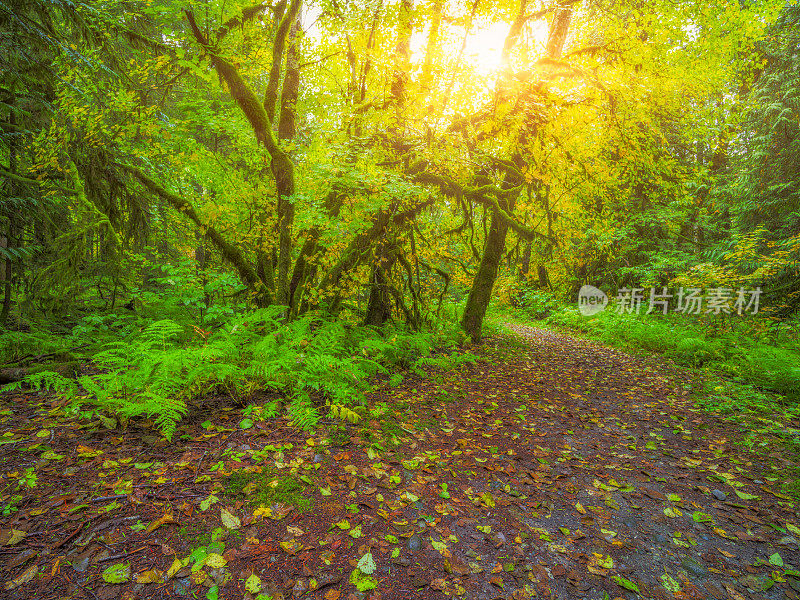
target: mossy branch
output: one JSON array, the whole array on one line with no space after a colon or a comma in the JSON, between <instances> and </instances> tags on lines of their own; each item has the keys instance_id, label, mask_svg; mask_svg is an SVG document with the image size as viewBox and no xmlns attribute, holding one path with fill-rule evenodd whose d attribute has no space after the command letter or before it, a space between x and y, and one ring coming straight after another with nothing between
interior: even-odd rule
<instances>
[{"instance_id":1,"label":"mossy branch","mask_svg":"<svg viewBox=\"0 0 800 600\"><path fill-rule=\"evenodd\" d=\"M280 82L281 61L286 43L286 38L289 30L296 18L302 0L293 0L290 5L288 10L281 20L277 30L273 44L272 57L272 63L264 98L263 107L268 118L271 123L274 116Z\"/></svg>"},{"instance_id":2,"label":"mossy branch","mask_svg":"<svg viewBox=\"0 0 800 600\"><path fill-rule=\"evenodd\" d=\"M235 101L246 117L252 128L257 140L264 145L272 158L282 163L289 159L278 146L272 131L271 122L268 113L253 91L247 84L233 65L218 54L218 49L212 46L206 38L196 23L193 11L185 10L186 16L195 38L211 59L212 63L220 76L225 80Z\"/></svg>"},{"instance_id":3,"label":"mossy branch","mask_svg":"<svg viewBox=\"0 0 800 600\"><path fill-rule=\"evenodd\" d=\"M176 210L184 214L199 227L203 230L205 234L220 251L224 259L228 260L235 268L246 285L251 289L261 291L262 283L256 272L239 249L228 242L214 227L202 222L199 216L191 204L184 198L170 192L154 181L137 168L129 165L115 163L116 166L130 174L149 191L165 200Z\"/></svg>"}]
</instances>

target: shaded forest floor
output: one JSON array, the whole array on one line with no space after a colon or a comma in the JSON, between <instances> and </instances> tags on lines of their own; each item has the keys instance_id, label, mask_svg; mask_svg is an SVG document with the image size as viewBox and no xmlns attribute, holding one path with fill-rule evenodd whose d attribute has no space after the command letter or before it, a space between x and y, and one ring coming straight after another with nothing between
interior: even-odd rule
<instances>
[{"instance_id":1,"label":"shaded forest floor","mask_svg":"<svg viewBox=\"0 0 800 600\"><path fill-rule=\"evenodd\" d=\"M570 336L516 325L516 335L488 340L477 352L481 360L453 372L406 379L401 386L374 393L371 402L386 401L389 411L384 417L344 428L325 421L312 434L292 428L283 418L258 421L246 431L238 427L242 414L218 399L183 422L171 444L131 425L124 431L92 431L49 415L60 400L44 394L3 393L0 429L1 516L0 521L0 598L269 598L381 599L462 597L478 600L541 598L575 599L632 598L798 598L800 589L800 520L793 500L779 493L785 458L767 446L760 455L742 450L732 425L694 407L691 375L656 357L636 357Z\"/></svg>"}]
</instances>

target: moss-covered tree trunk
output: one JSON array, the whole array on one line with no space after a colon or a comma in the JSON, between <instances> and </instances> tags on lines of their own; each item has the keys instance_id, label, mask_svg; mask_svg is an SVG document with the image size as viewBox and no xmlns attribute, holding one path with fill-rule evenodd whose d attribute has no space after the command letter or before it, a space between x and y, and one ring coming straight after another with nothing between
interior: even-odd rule
<instances>
[{"instance_id":1,"label":"moss-covered tree trunk","mask_svg":"<svg viewBox=\"0 0 800 600\"><path fill-rule=\"evenodd\" d=\"M463 316L461 321L461 325L475 343L480 341L483 321L490 301L500 262L505 246L508 224L493 210L490 227L488 231L480 264L472 284ZM514 201L507 202L501 201L501 208L507 212L513 210Z\"/></svg>"},{"instance_id":2,"label":"moss-covered tree trunk","mask_svg":"<svg viewBox=\"0 0 800 600\"><path fill-rule=\"evenodd\" d=\"M391 316L392 308L391 293L390 288L391 284L388 279L388 266L384 264L388 262L388 260L384 253L382 259L378 260L373 269L370 284L370 293L368 301L366 314L364 320L364 325L372 325L379 326L384 324Z\"/></svg>"}]
</instances>

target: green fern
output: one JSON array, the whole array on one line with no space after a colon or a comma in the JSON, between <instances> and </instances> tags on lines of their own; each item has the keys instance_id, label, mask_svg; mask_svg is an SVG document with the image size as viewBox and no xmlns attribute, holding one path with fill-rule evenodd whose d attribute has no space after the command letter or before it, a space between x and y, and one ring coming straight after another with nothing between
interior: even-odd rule
<instances>
[{"instance_id":1,"label":"green fern","mask_svg":"<svg viewBox=\"0 0 800 600\"><path fill-rule=\"evenodd\" d=\"M359 414L345 406L338 404L331 404L329 407L329 417L338 419L344 421L348 421L351 423L356 424L361 420L361 416Z\"/></svg>"},{"instance_id":2,"label":"green fern","mask_svg":"<svg viewBox=\"0 0 800 600\"><path fill-rule=\"evenodd\" d=\"M6 390L20 390L24 383L36 390L52 391L69 399L75 396L78 390L77 386L75 381L53 371L42 371L28 375L22 380L8 384L1 389Z\"/></svg>"},{"instance_id":3,"label":"green fern","mask_svg":"<svg viewBox=\"0 0 800 600\"><path fill-rule=\"evenodd\" d=\"M321 419L313 401L324 401L330 417L353 423L362 420L359 410L364 404L370 378L392 366L451 368L475 357L453 353L450 357L426 358L433 347L445 339L431 332L419 333L387 328L382 330L352 326L337 320L325 320L314 314L284 323L282 307L269 307L233 317L199 345L186 342L186 328L169 319L156 321L137 334L106 345L93 358L102 373L80 377L77 382L49 372L40 372L25 381L37 389L50 389L74 397L81 386L86 393L79 402L92 404L125 419L148 417L167 439L172 437L181 418L187 413L187 401L212 389L221 387L234 398L260 387L280 391L287 399L286 411L293 424L304 429L312 427ZM282 403L274 400L262 410L262 417L277 417Z\"/></svg>"},{"instance_id":4,"label":"green fern","mask_svg":"<svg viewBox=\"0 0 800 600\"><path fill-rule=\"evenodd\" d=\"M306 399L297 399L288 405L287 411L291 419L292 425L300 428L304 430L312 429L319 421L320 417L316 408Z\"/></svg>"}]
</instances>

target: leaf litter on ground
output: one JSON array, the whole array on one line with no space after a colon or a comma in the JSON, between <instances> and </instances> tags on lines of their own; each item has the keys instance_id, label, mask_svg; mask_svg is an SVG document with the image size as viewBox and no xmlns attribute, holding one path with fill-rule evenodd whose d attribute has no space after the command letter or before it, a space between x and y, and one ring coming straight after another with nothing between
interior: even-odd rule
<instances>
[{"instance_id":1,"label":"leaf litter on ground","mask_svg":"<svg viewBox=\"0 0 800 600\"><path fill-rule=\"evenodd\" d=\"M448 375L408 376L402 385L376 391L370 401L386 403L390 413L338 437L321 425L312 437L281 420L243 422L240 413L223 404L214 416L181 425L182 443L169 445L142 430L87 433L65 419L54 421L49 414L54 398L44 394L4 394L3 436L16 442L0 446L7 480L17 484L0 499L6 508L0 533L7 590L22 588L29 594L55 586L76 597L86 589L103 598L161 589L173 596L257 597L392 598L615 598L630 594L663 598L735 598L778 588L790 600L800 591L800 529L794 500L782 494L766 462L736 446L731 425L696 408L685 388L685 374L660 358L637 357L559 333L514 326L518 338L499 338L477 349L482 360ZM263 478L267 491L286 477L300 482L299 496L311 501L311 507L296 506L297 497L263 502L257 485L232 494L225 479L239 471Z\"/></svg>"}]
</instances>

